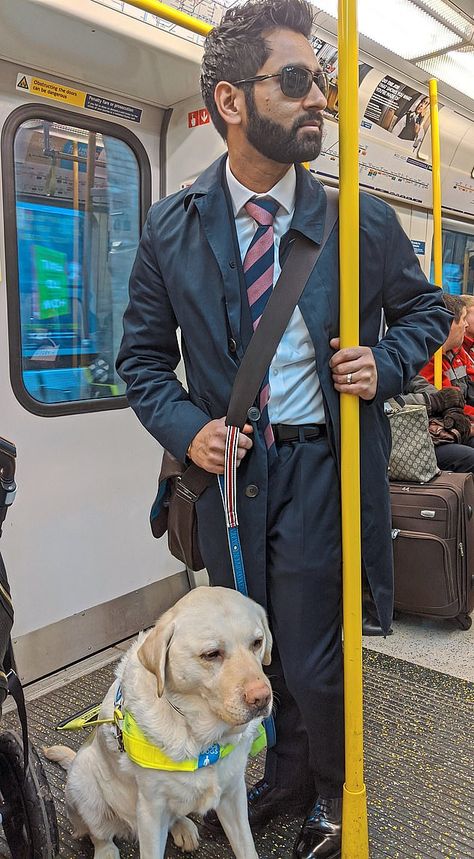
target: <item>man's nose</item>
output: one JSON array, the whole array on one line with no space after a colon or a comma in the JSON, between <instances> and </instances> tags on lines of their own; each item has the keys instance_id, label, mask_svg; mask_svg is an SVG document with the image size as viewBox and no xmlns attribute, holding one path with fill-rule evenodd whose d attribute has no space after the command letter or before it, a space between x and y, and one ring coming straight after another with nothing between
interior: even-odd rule
<instances>
[{"instance_id":1,"label":"man's nose","mask_svg":"<svg viewBox=\"0 0 474 859\"><path fill-rule=\"evenodd\" d=\"M327 99L323 93L319 88L313 80L313 82L309 92L305 98L304 97L303 106L306 108L311 107L315 107L319 110L324 110L327 105Z\"/></svg>"}]
</instances>

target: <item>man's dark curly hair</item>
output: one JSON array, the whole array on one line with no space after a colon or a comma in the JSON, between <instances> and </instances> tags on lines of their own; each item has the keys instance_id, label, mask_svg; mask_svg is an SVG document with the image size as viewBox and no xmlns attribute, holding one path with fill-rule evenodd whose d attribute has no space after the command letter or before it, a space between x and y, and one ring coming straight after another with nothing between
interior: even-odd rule
<instances>
[{"instance_id":1,"label":"man's dark curly hair","mask_svg":"<svg viewBox=\"0 0 474 859\"><path fill-rule=\"evenodd\" d=\"M214 93L217 83L223 80L231 82L243 78L253 77L269 57L270 51L263 35L277 28L286 28L302 34L309 39L313 23L314 7L306 0L250 0L243 5L230 8L226 11L219 25L212 30L206 38L201 69L201 89L205 105L218 132L225 141L227 134L227 125L218 112L214 97Z\"/></svg>"}]
</instances>

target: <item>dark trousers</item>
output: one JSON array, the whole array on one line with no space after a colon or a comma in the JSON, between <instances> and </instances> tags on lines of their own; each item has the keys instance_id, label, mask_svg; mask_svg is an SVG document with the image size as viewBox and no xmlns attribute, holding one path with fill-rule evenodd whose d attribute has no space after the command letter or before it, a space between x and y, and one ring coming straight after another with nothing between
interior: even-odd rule
<instances>
[{"instance_id":1,"label":"dark trousers","mask_svg":"<svg viewBox=\"0 0 474 859\"><path fill-rule=\"evenodd\" d=\"M472 437L467 444L460 444L452 443L442 444L435 447L436 457L438 465L442 470L457 472L474 473L474 440Z\"/></svg>"},{"instance_id":2,"label":"dark trousers","mask_svg":"<svg viewBox=\"0 0 474 859\"><path fill-rule=\"evenodd\" d=\"M344 777L343 676L341 632L341 549L339 485L335 464L326 438L278 445L278 461L272 466L269 477L267 588L270 623L275 640L275 651L268 672L275 694L277 744L267 752L265 778L273 785L333 797L341 794Z\"/></svg>"}]
</instances>

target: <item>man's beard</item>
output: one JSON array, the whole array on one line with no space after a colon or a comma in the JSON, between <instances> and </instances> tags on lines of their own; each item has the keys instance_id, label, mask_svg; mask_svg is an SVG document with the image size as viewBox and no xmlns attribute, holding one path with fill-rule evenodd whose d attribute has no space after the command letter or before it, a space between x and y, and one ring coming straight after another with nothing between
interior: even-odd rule
<instances>
[{"instance_id":1,"label":"man's beard","mask_svg":"<svg viewBox=\"0 0 474 859\"><path fill-rule=\"evenodd\" d=\"M290 130L285 129L281 124L261 116L256 107L252 90L245 93L247 112L247 122L246 135L248 140L257 151L271 160L280 163L288 164L314 160L320 153L321 149L323 120L321 111L307 112L295 122ZM306 122L318 121L320 125L320 134L309 133L297 138L297 132Z\"/></svg>"}]
</instances>

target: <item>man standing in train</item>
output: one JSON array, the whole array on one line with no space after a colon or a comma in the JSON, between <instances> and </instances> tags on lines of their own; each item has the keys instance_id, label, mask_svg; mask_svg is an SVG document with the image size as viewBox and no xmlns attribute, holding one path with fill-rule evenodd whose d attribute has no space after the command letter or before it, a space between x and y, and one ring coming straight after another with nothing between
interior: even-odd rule
<instances>
[{"instance_id":1,"label":"man standing in train","mask_svg":"<svg viewBox=\"0 0 474 859\"><path fill-rule=\"evenodd\" d=\"M387 477L390 437L382 403L401 390L446 338L452 318L442 303L441 291L427 282L392 209L379 199L361 195L361 345L339 349L338 231L336 226L309 280L270 366L268 408L253 407L239 441L238 504L241 539L250 596L266 606L276 644L269 672L276 698L276 744L267 754L264 778L248 793L251 826L261 825L282 812L307 815L292 854L299 859L338 859L341 847L341 800L344 777L343 678L341 631L340 435L339 392L361 397L363 563L384 632L389 631L393 596L389 498ZM266 278L272 291L292 239L299 233L320 244L327 210L324 187L299 163L316 159L321 149L326 84L310 43L313 7L304 0L253 0L229 9L205 42L201 81L204 102L228 150L191 185L151 207L130 281L130 303L124 317L124 337L117 363L131 405L148 431L181 461L188 459L215 475L223 471L226 411L236 371L256 325L255 295ZM197 501L200 550L212 583L233 587L222 503L216 478ZM174 373L180 357L176 329L180 327L188 390L184 389ZM378 341L383 309L388 330ZM212 812L206 816L209 826L219 824Z\"/></svg>"}]
</instances>

